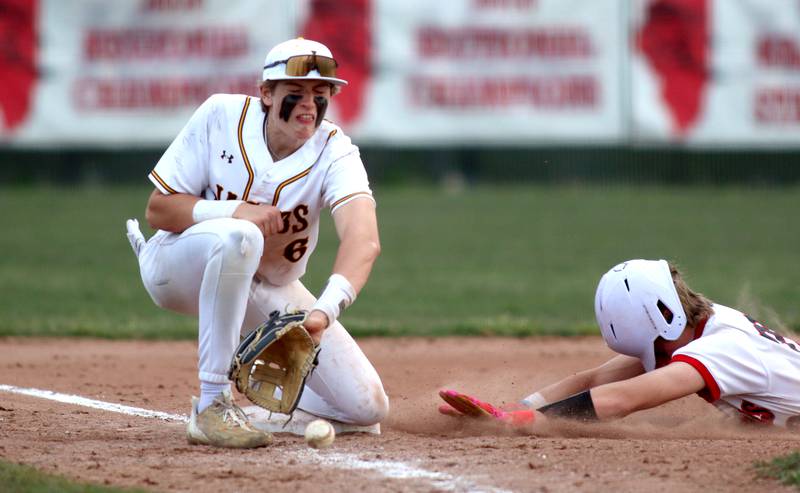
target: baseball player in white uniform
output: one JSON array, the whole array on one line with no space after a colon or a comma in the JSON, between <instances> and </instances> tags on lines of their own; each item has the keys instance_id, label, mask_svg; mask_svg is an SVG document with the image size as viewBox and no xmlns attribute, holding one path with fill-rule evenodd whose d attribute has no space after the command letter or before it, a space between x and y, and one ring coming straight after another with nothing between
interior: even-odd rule
<instances>
[{"instance_id":1,"label":"baseball player in white uniform","mask_svg":"<svg viewBox=\"0 0 800 493\"><path fill-rule=\"evenodd\" d=\"M586 420L617 418L695 393L738 420L800 429L800 344L775 332L738 311L709 301L704 296L689 289L678 270L666 261L632 260L616 265L600 280L595 299L595 313L604 339L611 349L620 354L601 366L574 374L523 399L521 408L505 410L453 390L442 390L439 395L448 403L440 407L440 412L451 415L488 416L521 426L545 421L548 415Z\"/></svg>"},{"instance_id":2,"label":"baseball player in white uniform","mask_svg":"<svg viewBox=\"0 0 800 493\"><path fill-rule=\"evenodd\" d=\"M337 318L353 302L367 280L380 249L374 201L359 152L340 128L323 118L330 99L347 82L336 77L337 64L328 48L320 43L298 38L279 44L266 55L259 97L217 94L202 103L148 176L155 187L147 205L146 219L158 232L145 243L135 220L128 220L128 235L139 261L143 283L157 306L199 317L199 399L194 400L188 431L189 441L226 447L253 447L268 444L270 435L255 428L232 400L227 372L240 337L264 321L273 310L302 309L311 310L304 325L321 349L318 367L308 381L298 409L329 419L357 425L373 425L388 414L388 400L377 372ZM340 242L331 277L317 299L299 282L317 242L321 209L330 208Z\"/></svg>"}]
</instances>

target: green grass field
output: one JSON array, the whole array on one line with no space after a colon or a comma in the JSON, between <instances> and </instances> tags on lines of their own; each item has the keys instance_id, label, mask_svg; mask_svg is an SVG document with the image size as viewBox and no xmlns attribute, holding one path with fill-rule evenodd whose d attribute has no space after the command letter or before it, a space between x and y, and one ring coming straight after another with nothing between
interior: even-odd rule
<instances>
[{"instance_id":1,"label":"green grass field","mask_svg":"<svg viewBox=\"0 0 800 493\"><path fill-rule=\"evenodd\" d=\"M615 263L630 258L669 258L684 268L691 286L721 303L738 306L774 326L800 329L797 281L800 277L800 223L795 216L800 207L800 189L537 187L476 187L453 193L437 188L394 188L377 190L383 251L368 286L342 320L354 335L543 334L594 334L593 295L599 276ZM4 234L0 240L0 335L71 335L116 338L196 338L195 320L161 311L151 303L139 280L137 267L125 237L124 220L129 217L142 218L148 188L0 188L0 225ZM68 482L0 461L0 483L14 491L113 491ZM337 246L330 219L326 214L322 236L305 281L310 290L317 291L328 274ZM773 460L763 471L798 486L797 453Z\"/></svg>"},{"instance_id":2,"label":"green grass field","mask_svg":"<svg viewBox=\"0 0 800 493\"><path fill-rule=\"evenodd\" d=\"M359 301L343 315L343 322L354 335L537 334L594 334L593 293L599 278L613 263L630 258L669 258L684 268L691 286L719 302L740 307L771 325L800 329L797 280L800 276L800 220L800 189L551 187L473 187L456 193L433 187L376 189L383 252ZM127 217L142 218L149 187L125 188L0 188L2 236L0 240L0 335L79 335L118 338L195 338L195 320L158 309L144 292L123 226ZM337 243L329 216L325 212L321 241L304 282L315 293L329 274Z\"/></svg>"},{"instance_id":3,"label":"green grass field","mask_svg":"<svg viewBox=\"0 0 800 493\"><path fill-rule=\"evenodd\" d=\"M761 463L756 465L759 471L762 476L775 478L785 484L794 486L800 491L800 451L783 456L778 457L768 462Z\"/></svg>"},{"instance_id":4,"label":"green grass field","mask_svg":"<svg viewBox=\"0 0 800 493\"><path fill-rule=\"evenodd\" d=\"M57 475L44 474L31 467L0 461L0 484L4 493L51 493L55 492L64 493L145 493L146 490L138 489L115 488L76 482Z\"/></svg>"}]
</instances>

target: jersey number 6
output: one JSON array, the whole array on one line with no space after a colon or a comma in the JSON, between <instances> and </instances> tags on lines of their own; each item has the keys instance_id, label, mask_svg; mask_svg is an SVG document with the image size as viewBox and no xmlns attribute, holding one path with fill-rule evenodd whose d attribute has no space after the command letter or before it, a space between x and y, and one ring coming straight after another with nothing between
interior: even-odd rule
<instances>
[{"instance_id":1,"label":"jersey number 6","mask_svg":"<svg viewBox=\"0 0 800 493\"><path fill-rule=\"evenodd\" d=\"M306 254L309 237L297 239L291 242L285 247L283 255L285 258L291 262L297 262Z\"/></svg>"}]
</instances>

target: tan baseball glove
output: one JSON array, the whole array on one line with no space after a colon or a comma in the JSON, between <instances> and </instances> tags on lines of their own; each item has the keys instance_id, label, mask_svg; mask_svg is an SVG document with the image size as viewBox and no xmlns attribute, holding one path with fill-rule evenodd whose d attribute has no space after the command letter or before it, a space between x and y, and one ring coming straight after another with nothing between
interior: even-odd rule
<instances>
[{"instance_id":1,"label":"tan baseball glove","mask_svg":"<svg viewBox=\"0 0 800 493\"><path fill-rule=\"evenodd\" d=\"M270 315L268 320L254 330L242 340L233 357L228 377L236 384L236 388L255 404L270 411L291 415L297 406L307 379L316 366L319 349L314 343L303 325L308 312L302 311L282 314L275 310ZM280 393L276 398L276 389L280 389Z\"/></svg>"}]
</instances>

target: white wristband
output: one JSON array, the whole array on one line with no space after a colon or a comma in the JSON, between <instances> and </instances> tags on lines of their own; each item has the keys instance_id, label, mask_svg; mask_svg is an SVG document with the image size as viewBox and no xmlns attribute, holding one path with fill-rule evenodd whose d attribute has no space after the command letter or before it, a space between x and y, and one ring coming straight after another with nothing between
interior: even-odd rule
<instances>
[{"instance_id":1,"label":"white wristband","mask_svg":"<svg viewBox=\"0 0 800 493\"><path fill-rule=\"evenodd\" d=\"M537 392L530 395L522 400L521 403L530 408L534 410L538 409L548 404L548 401L543 397L541 393Z\"/></svg>"},{"instance_id":2,"label":"white wristband","mask_svg":"<svg viewBox=\"0 0 800 493\"><path fill-rule=\"evenodd\" d=\"M329 325L334 323L338 318L342 311L351 305L356 300L356 293L352 285L343 275L333 273L330 277L322 293L310 310L319 310L326 314L328 318Z\"/></svg>"},{"instance_id":3,"label":"white wristband","mask_svg":"<svg viewBox=\"0 0 800 493\"><path fill-rule=\"evenodd\" d=\"M195 223L218 218L232 218L236 209L244 202L240 200L200 200L193 205L192 216Z\"/></svg>"}]
</instances>

